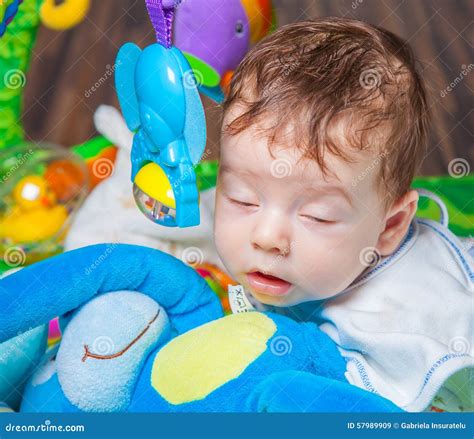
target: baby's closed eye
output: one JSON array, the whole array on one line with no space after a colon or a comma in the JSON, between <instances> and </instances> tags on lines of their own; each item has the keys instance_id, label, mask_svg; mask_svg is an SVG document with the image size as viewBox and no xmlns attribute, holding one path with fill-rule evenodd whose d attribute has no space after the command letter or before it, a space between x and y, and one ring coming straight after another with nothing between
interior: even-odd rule
<instances>
[{"instance_id":1,"label":"baby's closed eye","mask_svg":"<svg viewBox=\"0 0 474 439\"><path fill-rule=\"evenodd\" d=\"M319 223L334 223L337 221L329 219L313 215L301 214L300 213L300 217L307 220Z\"/></svg>"},{"instance_id":2,"label":"baby's closed eye","mask_svg":"<svg viewBox=\"0 0 474 439\"><path fill-rule=\"evenodd\" d=\"M259 205L257 200L251 200L250 198L235 196L227 196L227 197L230 202L240 206L247 207L258 207Z\"/></svg>"}]
</instances>

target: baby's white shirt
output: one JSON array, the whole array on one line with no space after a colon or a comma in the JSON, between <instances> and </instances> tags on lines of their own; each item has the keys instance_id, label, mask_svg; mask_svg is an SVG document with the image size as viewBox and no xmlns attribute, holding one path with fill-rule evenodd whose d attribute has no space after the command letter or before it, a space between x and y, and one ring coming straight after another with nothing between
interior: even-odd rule
<instances>
[{"instance_id":1,"label":"baby's white shirt","mask_svg":"<svg viewBox=\"0 0 474 439\"><path fill-rule=\"evenodd\" d=\"M465 244L444 226L434 221L415 219L402 243L394 254L381 260L375 267L366 272L341 294L322 302L311 302L288 308L284 314L304 320L315 320L329 337L334 340L347 363L346 377L350 383L385 397L407 411L423 411L448 378L461 369L474 367L474 261Z\"/></svg>"}]
</instances>

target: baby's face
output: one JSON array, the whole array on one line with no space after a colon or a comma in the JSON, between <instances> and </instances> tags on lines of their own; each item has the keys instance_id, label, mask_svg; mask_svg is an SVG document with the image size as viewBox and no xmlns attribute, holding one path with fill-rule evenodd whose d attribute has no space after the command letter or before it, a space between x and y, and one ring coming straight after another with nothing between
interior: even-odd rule
<instances>
[{"instance_id":1,"label":"baby's face","mask_svg":"<svg viewBox=\"0 0 474 439\"><path fill-rule=\"evenodd\" d=\"M217 186L215 224L215 240L219 254L231 275L262 303L278 306L288 306L311 300L325 299L341 292L365 269L384 226L384 211L381 197L376 187L379 168L375 157L365 152L359 155L357 163L348 163L337 157L326 155L325 161L331 174L325 177L316 161L302 159L297 148L273 146L271 156L266 138L258 134L256 128L251 127L236 136L223 135L221 147L220 172Z\"/></svg>"}]
</instances>

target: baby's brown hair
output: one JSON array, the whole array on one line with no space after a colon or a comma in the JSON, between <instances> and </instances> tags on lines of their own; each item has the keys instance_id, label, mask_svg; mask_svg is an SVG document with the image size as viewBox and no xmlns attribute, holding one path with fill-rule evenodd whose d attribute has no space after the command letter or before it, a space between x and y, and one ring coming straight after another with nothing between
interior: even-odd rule
<instances>
[{"instance_id":1,"label":"baby's brown hair","mask_svg":"<svg viewBox=\"0 0 474 439\"><path fill-rule=\"evenodd\" d=\"M301 149L303 156L316 160L325 173L324 155L326 151L350 161L354 160L350 148L337 142L330 132L331 124L343 117L346 122L345 137L353 148L375 150L381 165L380 177L387 194L385 201L390 202L407 191L424 154L428 134L429 114L423 82L416 68L413 54L407 43L389 31L355 20L333 17L328 17L286 25L264 39L248 53L234 74L224 106L225 112L236 103L243 106L243 112L223 128L231 134L237 134L260 120L263 115L271 115L274 122L270 128L266 128L271 143L278 139L280 133L291 124L294 131L295 145Z\"/></svg>"}]
</instances>

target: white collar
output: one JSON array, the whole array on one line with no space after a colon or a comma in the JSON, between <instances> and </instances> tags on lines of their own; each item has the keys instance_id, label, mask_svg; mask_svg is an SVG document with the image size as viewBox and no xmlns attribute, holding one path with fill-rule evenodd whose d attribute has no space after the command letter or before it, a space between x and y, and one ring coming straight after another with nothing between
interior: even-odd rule
<instances>
[{"instance_id":1,"label":"white collar","mask_svg":"<svg viewBox=\"0 0 474 439\"><path fill-rule=\"evenodd\" d=\"M343 291L338 294L343 294L357 287L383 272L398 261L414 244L418 235L419 229L417 220L414 220L410 225L408 231L397 249L390 255L380 259L378 263L374 267L370 267L362 273Z\"/></svg>"}]
</instances>

